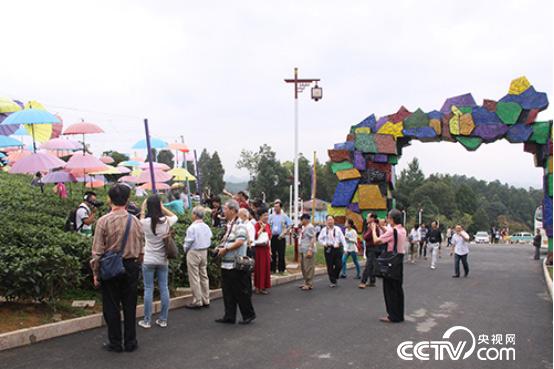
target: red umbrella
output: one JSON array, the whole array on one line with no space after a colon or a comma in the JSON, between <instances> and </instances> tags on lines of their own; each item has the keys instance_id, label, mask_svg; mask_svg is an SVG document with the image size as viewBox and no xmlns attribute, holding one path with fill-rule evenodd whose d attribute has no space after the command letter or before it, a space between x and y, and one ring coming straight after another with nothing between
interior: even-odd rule
<instances>
[{"instance_id":1,"label":"red umbrella","mask_svg":"<svg viewBox=\"0 0 554 369\"><path fill-rule=\"evenodd\" d=\"M95 124L82 121L69 126L63 133L65 135L82 134L83 138L83 152L85 152L86 145L85 144L85 134L105 133L100 127Z\"/></svg>"},{"instance_id":2,"label":"red umbrella","mask_svg":"<svg viewBox=\"0 0 554 369\"><path fill-rule=\"evenodd\" d=\"M60 123L56 123L52 124L52 133L51 138L57 138L61 135L63 128L63 121L60 115L56 114L55 115L60 121Z\"/></svg>"},{"instance_id":3,"label":"red umbrella","mask_svg":"<svg viewBox=\"0 0 554 369\"><path fill-rule=\"evenodd\" d=\"M176 150L181 152L186 153L190 151L187 145L186 145L182 143L172 143L170 144L169 144L168 148L172 150Z\"/></svg>"},{"instance_id":4,"label":"red umbrella","mask_svg":"<svg viewBox=\"0 0 554 369\"><path fill-rule=\"evenodd\" d=\"M56 168L64 167L66 164L65 162L49 154L38 152L40 153L35 153L20 159L13 165L9 172L12 173L20 173L33 174L37 172L46 171Z\"/></svg>"}]
</instances>

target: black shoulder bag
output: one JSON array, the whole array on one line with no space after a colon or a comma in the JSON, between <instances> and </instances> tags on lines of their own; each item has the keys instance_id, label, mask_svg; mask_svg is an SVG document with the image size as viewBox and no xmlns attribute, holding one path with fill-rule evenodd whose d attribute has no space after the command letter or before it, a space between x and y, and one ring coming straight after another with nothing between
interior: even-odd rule
<instances>
[{"instance_id":1,"label":"black shoulder bag","mask_svg":"<svg viewBox=\"0 0 554 369\"><path fill-rule=\"evenodd\" d=\"M130 213L128 216L124 236L119 251L108 251L103 254L100 260L100 277L102 281L107 281L117 277L125 273L126 272L125 268L123 264L123 255L128 238L131 224L132 216Z\"/></svg>"},{"instance_id":2,"label":"black shoulder bag","mask_svg":"<svg viewBox=\"0 0 554 369\"><path fill-rule=\"evenodd\" d=\"M387 251L388 247L383 252L377 259L378 268L376 275L381 278L387 278L397 280L402 280L402 272L403 254L399 254L397 251L398 235L396 229L393 229L394 241L394 248L392 253Z\"/></svg>"}]
</instances>

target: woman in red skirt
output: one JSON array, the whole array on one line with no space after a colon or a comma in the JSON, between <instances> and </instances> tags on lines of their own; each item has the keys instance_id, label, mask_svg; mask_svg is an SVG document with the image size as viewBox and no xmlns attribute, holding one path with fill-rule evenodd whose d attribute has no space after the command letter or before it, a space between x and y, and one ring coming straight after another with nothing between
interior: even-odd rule
<instances>
[{"instance_id":1,"label":"woman in red skirt","mask_svg":"<svg viewBox=\"0 0 554 369\"><path fill-rule=\"evenodd\" d=\"M255 293L267 295L269 293L267 289L271 288L271 275L270 271L271 257L270 239L271 231L268 221L268 213L267 209L263 208L258 211L258 221L255 225L255 260L254 279Z\"/></svg>"}]
</instances>

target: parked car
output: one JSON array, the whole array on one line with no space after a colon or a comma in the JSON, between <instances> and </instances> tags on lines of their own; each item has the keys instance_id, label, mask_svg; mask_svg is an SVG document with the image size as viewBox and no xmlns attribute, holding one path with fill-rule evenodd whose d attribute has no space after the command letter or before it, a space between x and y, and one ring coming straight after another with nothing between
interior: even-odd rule
<instances>
[{"instance_id":1,"label":"parked car","mask_svg":"<svg viewBox=\"0 0 554 369\"><path fill-rule=\"evenodd\" d=\"M476 244L482 243L486 244L490 243L490 238L489 234L485 231L480 231L475 234L474 240Z\"/></svg>"},{"instance_id":2,"label":"parked car","mask_svg":"<svg viewBox=\"0 0 554 369\"><path fill-rule=\"evenodd\" d=\"M517 243L532 243L534 237L531 233L527 232L518 232L520 233L515 233L510 236L510 240L508 241L512 244Z\"/></svg>"}]
</instances>

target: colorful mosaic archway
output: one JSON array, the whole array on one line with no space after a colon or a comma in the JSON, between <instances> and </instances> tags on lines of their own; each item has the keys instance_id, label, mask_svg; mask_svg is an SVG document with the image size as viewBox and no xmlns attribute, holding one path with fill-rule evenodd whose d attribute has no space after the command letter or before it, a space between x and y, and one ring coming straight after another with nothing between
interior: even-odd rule
<instances>
[{"instance_id":1,"label":"colorful mosaic archway","mask_svg":"<svg viewBox=\"0 0 554 369\"><path fill-rule=\"evenodd\" d=\"M524 143L524 151L534 155L536 166L544 169L543 223L549 240L549 260L552 261L552 151L552 121L536 121L538 113L548 107L548 99L546 93L536 91L525 77L521 77L511 82L508 94L499 100L484 100L482 105L478 105L470 93L447 99L440 110L436 110L426 113L419 109L411 112L402 106L396 113L376 119L373 114L351 128L345 142L336 144L329 152L333 170L339 180L329 212L336 217L337 223L343 224L347 218L352 218L360 227L367 212L375 212L382 216L395 205L392 194L395 183L395 167L402 153L403 148L410 145L412 139L428 142L448 141L458 142L470 151L477 150L481 144L505 139L512 143Z\"/></svg>"}]
</instances>

